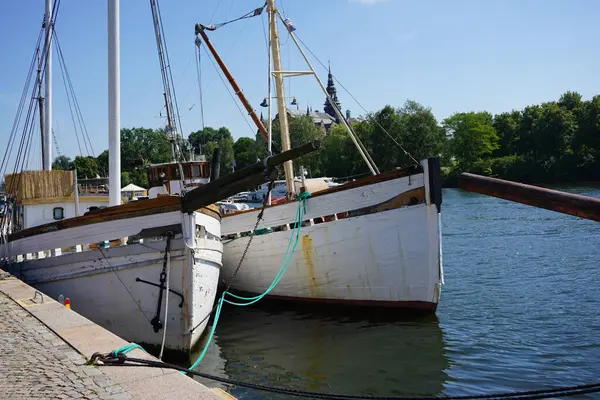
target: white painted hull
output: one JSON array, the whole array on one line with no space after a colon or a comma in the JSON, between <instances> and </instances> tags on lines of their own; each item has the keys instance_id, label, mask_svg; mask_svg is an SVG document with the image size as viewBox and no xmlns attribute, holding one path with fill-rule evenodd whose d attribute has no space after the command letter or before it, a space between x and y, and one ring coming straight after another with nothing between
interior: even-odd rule
<instances>
[{"instance_id":1,"label":"white painted hull","mask_svg":"<svg viewBox=\"0 0 600 400\"><path fill-rule=\"evenodd\" d=\"M167 238L146 239L141 243L103 249L97 249L14 263L10 270L20 278L53 298L58 299L60 295L70 299L73 310L129 341L160 346L163 338L163 328L156 332L150 322L156 315L160 289L137 279L158 284L163 266ZM219 221L214 217L199 213L188 215L172 212L158 215L126 219L119 222L135 226L140 218L156 221L155 227L180 225L182 233L178 233L171 242L169 283L170 289L182 295L184 299L173 293L169 293L165 347L172 350L189 351L198 340L207 324L215 300L222 258L222 245L218 239L220 231ZM165 303L166 291L163 291L159 320L165 324Z\"/></svg>"},{"instance_id":2,"label":"white painted hull","mask_svg":"<svg viewBox=\"0 0 600 400\"><path fill-rule=\"evenodd\" d=\"M429 199L427 167L423 173L336 192L308 199L304 221L309 225L302 227L298 246L287 271L279 283L269 294L274 297L312 301L427 309L435 310L438 304L443 275L441 259L440 226L438 208ZM232 287L240 292L262 293L269 287L284 257L292 231L286 230L255 236L245 259ZM220 281L229 282L248 242L248 237L239 237L229 242L225 239L223 265ZM286 204L267 209L259 228L272 227L283 222L293 223L297 204ZM253 230L247 225L257 216L255 212L224 217L221 224L224 237L235 231L243 232ZM425 188L426 200L420 204L398 207L386 205L387 210L375 211L372 208L419 188ZM356 216L313 224L315 218L360 209Z\"/></svg>"}]
</instances>

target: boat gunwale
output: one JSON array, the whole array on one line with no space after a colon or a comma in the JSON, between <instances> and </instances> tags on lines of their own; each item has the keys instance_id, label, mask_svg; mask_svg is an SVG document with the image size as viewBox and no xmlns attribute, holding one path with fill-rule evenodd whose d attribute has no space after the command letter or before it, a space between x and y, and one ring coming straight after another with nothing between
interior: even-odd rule
<instances>
[{"instance_id":1,"label":"boat gunwale","mask_svg":"<svg viewBox=\"0 0 600 400\"><path fill-rule=\"evenodd\" d=\"M167 195L151 199L141 200L115 206L111 206L97 211L93 211L86 215L66 219L21 230L9 235L7 242L12 242L22 239L42 234L104 222L169 212L177 211L181 211L181 197L177 196ZM215 205L209 205L196 211L212 217L220 221L222 216Z\"/></svg>"},{"instance_id":2,"label":"boat gunwale","mask_svg":"<svg viewBox=\"0 0 600 400\"><path fill-rule=\"evenodd\" d=\"M394 170L356 180L343 185L331 187L311 194L310 198L313 198L329 194L352 189L377 183L383 182L408 176L416 175L424 173L424 169L422 165L419 164L403 168L398 168ZM236 211L223 215L222 218L228 218L250 212L256 212L258 209L253 209ZM267 205L265 208L267 209L283 205L290 202L283 202L277 204Z\"/></svg>"}]
</instances>

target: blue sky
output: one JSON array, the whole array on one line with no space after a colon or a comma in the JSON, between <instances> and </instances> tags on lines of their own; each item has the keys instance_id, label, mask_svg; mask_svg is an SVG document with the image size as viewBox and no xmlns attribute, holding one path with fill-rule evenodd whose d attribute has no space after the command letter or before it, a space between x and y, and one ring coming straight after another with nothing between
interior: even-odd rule
<instances>
[{"instance_id":1,"label":"blue sky","mask_svg":"<svg viewBox=\"0 0 600 400\"><path fill-rule=\"evenodd\" d=\"M333 73L370 112L389 104L399 107L409 98L431 107L439 121L457 111L484 110L496 113L556 99L567 90L577 90L587 99L600 92L600 52L597 45L600 29L597 20L600 4L594 0L496 0L415 1L401 0L278 0L279 8L294 21L298 35L324 63L330 60ZM62 0L56 28L96 155L107 148L107 74L106 1ZM159 116L162 106L162 85L149 4L148 0L121 0L121 127L159 127L165 123ZM185 137L200 127L200 105L194 48L194 23L221 22L241 15L262 5L262 0L162 0L160 4ZM0 2L0 52L3 56L0 78L0 146L5 147L42 19L44 0L21 0ZM211 33L210 37L256 110L267 111L258 105L266 95L267 59L263 26L264 20L259 17L231 24ZM227 126L235 137L254 135L255 128L250 129L219 78L206 53L202 51L202 68L205 122L207 126ZM54 129L61 152L72 157L79 153L57 61L55 55L54 84ZM299 77L287 82L287 95L296 97L302 110L308 105L322 111L324 97L312 77ZM299 55L280 25L284 69L305 69ZM350 109L355 116L363 112L338 85L338 93L343 109ZM312 57L321 79L326 80L326 72Z\"/></svg>"}]
</instances>

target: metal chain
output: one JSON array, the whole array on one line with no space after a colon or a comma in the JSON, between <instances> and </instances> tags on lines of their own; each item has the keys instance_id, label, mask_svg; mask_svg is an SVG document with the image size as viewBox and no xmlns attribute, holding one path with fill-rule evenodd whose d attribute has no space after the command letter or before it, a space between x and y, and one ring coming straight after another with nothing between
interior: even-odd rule
<instances>
[{"instance_id":1,"label":"metal chain","mask_svg":"<svg viewBox=\"0 0 600 400\"><path fill-rule=\"evenodd\" d=\"M263 217L264 212L266 208L267 202L274 184L274 180L272 178L268 184L268 188L266 196L263 200L263 204L260 213L258 214L256 222L252 231L250 235L249 240L240 259L235 271L230 280L225 290L228 291L231 287L235 279L248 252L254 236L259 224Z\"/></svg>"},{"instance_id":2,"label":"metal chain","mask_svg":"<svg viewBox=\"0 0 600 400\"><path fill-rule=\"evenodd\" d=\"M163 290L165 289L165 284L167 276L166 270L170 251L171 240L174 236L173 232L169 231L166 235L166 239L167 239L164 258L163 266L162 270L160 274L159 285L159 292L158 297L156 314L151 321L155 333L157 333L163 328L163 324L160 320L160 315L162 303ZM170 295L167 291L166 296Z\"/></svg>"},{"instance_id":3,"label":"metal chain","mask_svg":"<svg viewBox=\"0 0 600 400\"><path fill-rule=\"evenodd\" d=\"M251 234L248 242L237 266L232 277L227 285L225 290L228 291L231 287L239 271L248 251L255 233L261 220L262 220L267 203L274 184L274 179L271 179L268 184L268 189L262 205L261 210L258 215L257 219ZM189 331L192 333L203 323L209 318L216 309L218 307L218 303L216 303L208 314L197 324Z\"/></svg>"}]
</instances>

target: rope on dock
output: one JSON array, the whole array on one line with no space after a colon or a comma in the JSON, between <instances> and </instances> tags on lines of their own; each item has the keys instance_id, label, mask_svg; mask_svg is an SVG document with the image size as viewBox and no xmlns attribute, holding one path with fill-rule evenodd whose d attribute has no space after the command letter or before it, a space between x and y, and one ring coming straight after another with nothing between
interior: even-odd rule
<instances>
[{"instance_id":1,"label":"rope on dock","mask_svg":"<svg viewBox=\"0 0 600 400\"><path fill-rule=\"evenodd\" d=\"M562 397L568 397L592 393L600 393L600 383L560 387L554 388L528 391L496 393L473 395L449 396L384 396L362 395L352 395L301 390L269 386L220 377L196 371L165 362L127 357L124 353L112 353L106 354L95 353L89 363L101 361L103 365L125 366L144 365L149 367L174 369L188 374L223 383L257 390L286 395L320 399L347 400L484 400L499 399L522 400L544 399Z\"/></svg>"}]
</instances>

